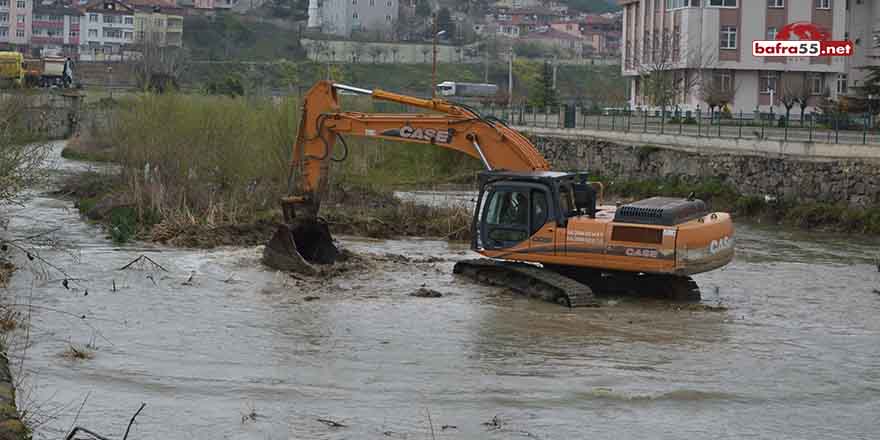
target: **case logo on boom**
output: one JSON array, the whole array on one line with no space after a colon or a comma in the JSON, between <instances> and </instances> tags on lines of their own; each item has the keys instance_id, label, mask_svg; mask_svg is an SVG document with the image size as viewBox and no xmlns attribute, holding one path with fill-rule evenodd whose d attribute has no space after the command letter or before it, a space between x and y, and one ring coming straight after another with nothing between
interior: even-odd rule
<instances>
[{"instance_id":1,"label":"case logo on boom","mask_svg":"<svg viewBox=\"0 0 880 440\"><path fill-rule=\"evenodd\" d=\"M387 130L382 133L383 136L387 136L426 141L433 143L441 143L445 144L450 142L452 135L452 130L439 130L431 128L416 128L409 126L404 126L398 129L393 129Z\"/></svg>"}]
</instances>

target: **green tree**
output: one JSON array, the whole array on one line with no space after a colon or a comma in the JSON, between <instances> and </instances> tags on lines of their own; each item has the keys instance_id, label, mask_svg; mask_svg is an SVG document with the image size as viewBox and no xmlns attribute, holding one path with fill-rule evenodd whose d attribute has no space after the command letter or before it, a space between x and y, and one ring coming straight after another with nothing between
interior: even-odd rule
<instances>
[{"instance_id":1,"label":"green tree","mask_svg":"<svg viewBox=\"0 0 880 440\"><path fill-rule=\"evenodd\" d=\"M530 96L529 100L530 104L541 107L552 107L558 104L556 91L553 87L553 66L548 62L544 62L540 75L537 80L530 89Z\"/></svg>"}]
</instances>

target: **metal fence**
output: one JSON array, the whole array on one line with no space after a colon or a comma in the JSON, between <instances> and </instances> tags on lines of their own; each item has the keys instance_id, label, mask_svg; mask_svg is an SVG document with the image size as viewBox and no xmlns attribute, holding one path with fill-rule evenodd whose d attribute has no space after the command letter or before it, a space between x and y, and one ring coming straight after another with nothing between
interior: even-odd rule
<instances>
[{"instance_id":1,"label":"metal fence","mask_svg":"<svg viewBox=\"0 0 880 440\"><path fill-rule=\"evenodd\" d=\"M539 108L533 106L491 107L476 108L482 115L495 117L517 126L647 133L704 137L759 140L764 139L787 141L817 142L841 144L880 144L880 129L876 128L878 118L868 115L807 113L802 117L786 118L785 114L769 112L730 113L698 111L676 112L621 110L596 111L576 106L562 106Z\"/></svg>"}]
</instances>

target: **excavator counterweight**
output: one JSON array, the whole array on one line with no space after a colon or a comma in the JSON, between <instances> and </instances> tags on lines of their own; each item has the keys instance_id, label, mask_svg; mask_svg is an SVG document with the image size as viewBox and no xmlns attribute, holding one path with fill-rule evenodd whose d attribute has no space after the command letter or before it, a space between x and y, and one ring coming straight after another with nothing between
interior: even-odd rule
<instances>
[{"instance_id":1,"label":"excavator counterweight","mask_svg":"<svg viewBox=\"0 0 880 440\"><path fill-rule=\"evenodd\" d=\"M346 135L434 145L467 154L480 160L487 170L480 174L479 195L473 216L471 249L488 258L458 262L453 272L571 307L596 305L594 293L615 292L644 293L652 291L677 300L699 300L699 290L690 275L722 267L732 260L734 253L733 225L729 213L710 212L702 201L694 198L655 197L620 206L604 205L602 184L589 181L586 173L555 172L530 141L498 119L484 117L468 107L438 99L426 99L320 81L306 95L291 164L291 176L288 195L281 200L285 222L264 250L265 264L281 269L314 272L313 264L330 264L339 255L326 224L318 217L322 197L326 194L330 160L338 157L334 151L336 141ZM340 109L338 95L340 91L370 96L374 99L401 103L434 112L398 114L347 112Z\"/></svg>"}]
</instances>

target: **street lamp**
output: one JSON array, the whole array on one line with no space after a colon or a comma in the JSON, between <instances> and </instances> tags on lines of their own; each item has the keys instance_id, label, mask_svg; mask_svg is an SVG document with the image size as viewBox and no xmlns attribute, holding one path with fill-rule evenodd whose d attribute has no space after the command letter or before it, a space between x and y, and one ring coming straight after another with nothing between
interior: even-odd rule
<instances>
[{"instance_id":1,"label":"street lamp","mask_svg":"<svg viewBox=\"0 0 880 440\"><path fill-rule=\"evenodd\" d=\"M431 83L432 99L436 98L436 79L437 57L437 43L438 37L446 34L446 31L444 30L438 32L437 29L438 24L437 21L437 13L434 16L434 22L433 43L432 47L433 51L432 72L432 81Z\"/></svg>"}]
</instances>

